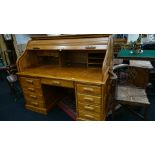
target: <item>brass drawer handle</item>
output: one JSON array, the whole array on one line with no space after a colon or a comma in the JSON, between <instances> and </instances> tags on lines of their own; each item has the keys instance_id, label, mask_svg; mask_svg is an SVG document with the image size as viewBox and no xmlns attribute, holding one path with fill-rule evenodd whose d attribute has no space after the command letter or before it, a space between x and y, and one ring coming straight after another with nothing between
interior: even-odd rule
<instances>
[{"instance_id":1,"label":"brass drawer handle","mask_svg":"<svg viewBox=\"0 0 155 155\"><path fill-rule=\"evenodd\" d=\"M94 117L90 115L86 114L84 116L89 119L94 119Z\"/></svg>"},{"instance_id":2,"label":"brass drawer handle","mask_svg":"<svg viewBox=\"0 0 155 155\"><path fill-rule=\"evenodd\" d=\"M38 105L38 102L31 102L31 104L36 105Z\"/></svg>"},{"instance_id":3,"label":"brass drawer handle","mask_svg":"<svg viewBox=\"0 0 155 155\"><path fill-rule=\"evenodd\" d=\"M53 84L59 85L61 83L58 81L52 81Z\"/></svg>"},{"instance_id":4,"label":"brass drawer handle","mask_svg":"<svg viewBox=\"0 0 155 155\"><path fill-rule=\"evenodd\" d=\"M33 83L33 80L28 80L27 78L26 82L31 83Z\"/></svg>"},{"instance_id":5,"label":"brass drawer handle","mask_svg":"<svg viewBox=\"0 0 155 155\"><path fill-rule=\"evenodd\" d=\"M84 100L91 102L93 102L95 100L92 98L85 97Z\"/></svg>"},{"instance_id":6,"label":"brass drawer handle","mask_svg":"<svg viewBox=\"0 0 155 155\"><path fill-rule=\"evenodd\" d=\"M85 106L84 105L84 109L94 111L94 108L93 107Z\"/></svg>"},{"instance_id":7,"label":"brass drawer handle","mask_svg":"<svg viewBox=\"0 0 155 155\"><path fill-rule=\"evenodd\" d=\"M39 47L35 47L32 49L36 50L40 50L40 48Z\"/></svg>"},{"instance_id":8,"label":"brass drawer handle","mask_svg":"<svg viewBox=\"0 0 155 155\"><path fill-rule=\"evenodd\" d=\"M31 95L29 96L36 99L38 97L34 95Z\"/></svg>"},{"instance_id":9,"label":"brass drawer handle","mask_svg":"<svg viewBox=\"0 0 155 155\"><path fill-rule=\"evenodd\" d=\"M84 87L83 90L91 92L95 91L93 90L95 89L91 88Z\"/></svg>"},{"instance_id":10,"label":"brass drawer handle","mask_svg":"<svg viewBox=\"0 0 155 155\"><path fill-rule=\"evenodd\" d=\"M96 46L86 46L85 49L96 49Z\"/></svg>"},{"instance_id":11,"label":"brass drawer handle","mask_svg":"<svg viewBox=\"0 0 155 155\"><path fill-rule=\"evenodd\" d=\"M29 91L33 91L34 92L35 91L34 88L28 88Z\"/></svg>"}]
</instances>

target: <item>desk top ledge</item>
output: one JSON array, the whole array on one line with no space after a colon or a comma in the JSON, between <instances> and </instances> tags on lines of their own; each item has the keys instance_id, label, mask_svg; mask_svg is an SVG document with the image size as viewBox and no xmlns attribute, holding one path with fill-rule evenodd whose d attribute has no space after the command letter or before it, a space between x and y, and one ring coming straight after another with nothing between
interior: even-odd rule
<instances>
[{"instance_id":1,"label":"desk top ledge","mask_svg":"<svg viewBox=\"0 0 155 155\"><path fill-rule=\"evenodd\" d=\"M46 78L50 78L57 79L65 80L79 82L91 83L96 84L104 84L104 80L103 82L102 79L101 69L97 68L92 68L86 69L88 68L74 67L54 67L50 66L46 65L48 66L42 66L34 68L26 69L25 71L17 73L18 75L23 76Z\"/></svg>"},{"instance_id":2,"label":"desk top ledge","mask_svg":"<svg viewBox=\"0 0 155 155\"><path fill-rule=\"evenodd\" d=\"M76 34L68 35L62 34L64 35L60 35L46 36L33 36L31 37L33 41L34 40L45 40L60 39L73 39L76 38L74 39L79 38L94 38L107 37L108 40L108 37L111 35L109 34Z\"/></svg>"}]
</instances>

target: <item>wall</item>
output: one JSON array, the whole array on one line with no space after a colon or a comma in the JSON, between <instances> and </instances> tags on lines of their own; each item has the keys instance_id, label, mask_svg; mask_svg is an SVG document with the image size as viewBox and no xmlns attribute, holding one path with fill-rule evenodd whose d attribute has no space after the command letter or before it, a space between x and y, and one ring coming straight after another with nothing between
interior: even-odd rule
<instances>
[{"instance_id":1,"label":"wall","mask_svg":"<svg viewBox=\"0 0 155 155\"><path fill-rule=\"evenodd\" d=\"M18 45L19 44L27 44L27 42L31 39L30 36L31 35L25 34L15 34L16 40Z\"/></svg>"},{"instance_id":2,"label":"wall","mask_svg":"<svg viewBox=\"0 0 155 155\"><path fill-rule=\"evenodd\" d=\"M31 39L29 34L15 34L14 37L15 35L15 39L16 49L17 57L21 56L23 52L24 52L28 41Z\"/></svg>"},{"instance_id":3,"label":"wall","mask_svg":"<svg viewBox=\"0 0 155 155\"><path fill-rule=\"evenodd\" d=\"M140 34L128 34L128 42L132 41L136 41L138 39L139 35Z\"/></svg>"}]
</instances>

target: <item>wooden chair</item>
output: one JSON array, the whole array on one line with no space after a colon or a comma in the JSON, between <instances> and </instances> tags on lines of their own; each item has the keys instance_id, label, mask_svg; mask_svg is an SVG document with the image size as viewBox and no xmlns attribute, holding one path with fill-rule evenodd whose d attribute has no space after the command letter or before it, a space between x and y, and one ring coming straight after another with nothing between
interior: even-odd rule
<instances>
[{"instance_id":1,"label":"wooden chair","mask_svg":"<svg viewBox=\"0 0 155 155\"><path fill-rule=\"evenodd\" d=\"M18 84L18 79L16 74L17 70L16 65L7 65L9 66L5 66L0 68L3 72L4 74L5 72L5 77L7 82L10 89L10 92L14 97L15 100L16 102L19 97L21 93L21 90Z\"/></svg>"},{"instance_id":2,"label":"wooden chair","mask_svg":"<svg viewBox=\"0 0 155 155\"><path fill-rule=\"evenodd\" d=\"M0 69L0 79L3 80L4 79L4 75L6 75L7 70L8 72L9 67L7 66L1 66Z\"/></svg>"},{"instance_id":3,"label":"wooden chair","mask_svg":"<svg viewBox=\"0 0 155 155\"><path fill-rule=\"evenodd\" d=\"M14 97L14 98L16 102L19 97L21 93L21 90L18 83L18 79L16 74L17 70L16 65L11 65L13 66L10 66L7 72L8 74L6 77L7 82L10 88L10 92Z\"/></svg>"},{"instance_id":4,"label":"wooden chair","mask_svg":"<svg viewBox=\"0 0 155 155\"><path fill-rule=\"evenodd\" d=\"M115 114L116 106L119 104L126 108L127 109L134 114L145 120L147 120L148 108L150 104L149 100L148 100L146 92L144 88L138 87L135 86L129 83L131 76L128 75L128 70L130 67L129 65L125 64L120 64L122 65L117 65L113 67L113 72L111 72L112 86L112 97L113 95L112 104L112 115L113 119L115 118ZM142 107L144 108L144 112L143 114L136 111L135 107Z\"/></svg>"},{"instance_id":5,"label":"wooden chair","mask_svg":"<svg viewBox=\"0 0 155 155\"><path fill-rule=\"evenodd\" d=\"M130 66L129 71L130 69L130 72L134 78L130 79L130 83L131 83L138 87L145 88L148 86L149 80L149 75L150 71L154 68L153 67L150 61L142 60L130 60L129 62ZM144 78L141 78L142 77Z\"/></svg>"}]
</instances>

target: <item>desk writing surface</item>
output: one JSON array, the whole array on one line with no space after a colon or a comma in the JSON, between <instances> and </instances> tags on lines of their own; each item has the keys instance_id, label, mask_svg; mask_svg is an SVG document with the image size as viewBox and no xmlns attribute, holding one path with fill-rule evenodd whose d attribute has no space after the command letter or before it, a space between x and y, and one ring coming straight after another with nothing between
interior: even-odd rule
<instances>
[{"instance_id":1,"label":"desk writing surface","mask_svg":"<svg viewBox=\"0 0 155 155\"><path fill-rule=\"evenodd\" d=\"M52 78L62 79L66 80L77 81L85 82L96 83L101 84L102 83L102 79L101 68L95 68L77 67L64 67L48 65L44 65L46 66L42 66L33 68L26 69L25 71L18 73L20 75L37 77Z\"/></svg>"},{"instance_id":2,"label":"desk writing surface","mask_svg":"<svg viewBox=\"0 0 155 155\"><path fill-rule=\"evenodd\" d=\"M135 54L134 55L134 50L132 54L131 52L132 50L125 49L121 49L120 52L119 52L117 57L122 58L126 58L141 59L155 59L155 50L143 50L143 53Z\"/></svg>"}]
</instances>

